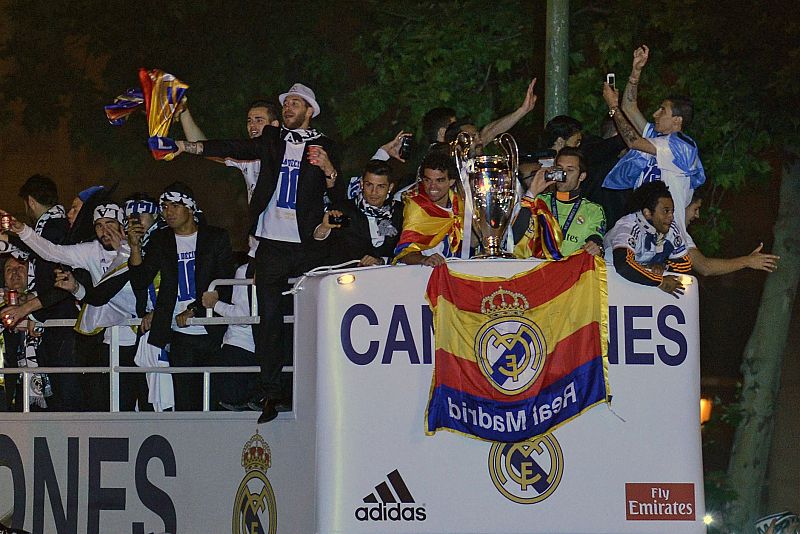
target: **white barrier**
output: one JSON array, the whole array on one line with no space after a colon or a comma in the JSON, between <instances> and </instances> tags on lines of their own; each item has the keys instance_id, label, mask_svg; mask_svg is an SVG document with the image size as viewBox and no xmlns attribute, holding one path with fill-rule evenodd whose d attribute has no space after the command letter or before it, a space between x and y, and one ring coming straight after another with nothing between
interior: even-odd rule
<instances>
[{"instance_id":1,"label":"white barrier","mask_svg":"<svg viewBox=\"0 0 800 534\"><path fill-rule=\"evenodd\" d=\"M547 533L670 533L703 532L703 498L699 422L698 302L696 285L678 300L656 289L632 285L609 272L611 335L609 376L613 411L600 405L554 432L552 437L531 446L504 448L443 432L426 438L423 423L432 370L433 341L423 296L429 269L421 267L357 269L304 279L295 299L294 412L257 429L254 413L86 414L0 414L0 516L13 507L15 524L36 532L59 533L242 532L249 532L312 533L420 532ZM506 275L532 267L532 262L483 261L453 263L452 269L489 275Z\"/></svg>"}]
</instances>

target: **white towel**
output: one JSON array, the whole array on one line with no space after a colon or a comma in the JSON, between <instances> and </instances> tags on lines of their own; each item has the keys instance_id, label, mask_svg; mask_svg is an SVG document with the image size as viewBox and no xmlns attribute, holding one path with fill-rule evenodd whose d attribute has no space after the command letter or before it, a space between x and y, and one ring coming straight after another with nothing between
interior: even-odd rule
<instances>
[{"instance_id":1,"label":"white towel","mask_svg":"<svg viewBox=\"0 0 800 534\"><path fill-rule=\"evenodd\" d=\"M153 406L156 413L175 408L174 391L172 377L169 373L145 373L149 389L148 400ZM149 330L140 338L134 362L139 367L169 367L169 363L166 350L148 344Z\"/></svg>"}]
</instances>

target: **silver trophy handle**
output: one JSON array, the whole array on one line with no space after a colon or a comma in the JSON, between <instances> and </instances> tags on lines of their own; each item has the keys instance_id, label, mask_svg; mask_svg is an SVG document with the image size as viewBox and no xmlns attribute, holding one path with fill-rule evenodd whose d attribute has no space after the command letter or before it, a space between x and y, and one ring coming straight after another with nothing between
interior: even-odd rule
<instances>
[{"instance_id":1,"label":"silver trophy handle","mask_svg":"<svg viewBox=\"0 0 800 534\"><path fill-rule=\"evenodd\" d=\"M497 142L499 146L503 149L509 162L509 166L515 179L518 175L519 169L519 155L518 146L513 136L507 133L503 133L498 137Z\"/></svg>"},{"instance_id":2,"label":"silver trophy handle","mask_svg":"<svg viewBox=\"0 0 800 534\"><path fill-rule=\"evenodd\" d=\"M471 245L472 229L472 221L474 210L474 204L469 179L470 163L469 156L469 152L473 142L473 137L469 134L465 132L460 132L452 145L453 154L459 174L460 179L464 196L464 227L462 239L462 248L461 255L462 259L468 259Z\"/></svg>"},{"instance_id":3,"label":"silver trophy handle","mask_svg":"<svg viewBox=\"0 0 800 534\"><path fill-rule=\"evenodd\" d=\"M508 225L507 234L512 231L513 225L519 213L520 203L524 192L518 182L519 168L519 153L518 146L513 136L508 133L502 133L496 140L497 144L502 148L506 155L512 175L512 179L514 183L514 210Z\"/></svg>"}]
</instances>

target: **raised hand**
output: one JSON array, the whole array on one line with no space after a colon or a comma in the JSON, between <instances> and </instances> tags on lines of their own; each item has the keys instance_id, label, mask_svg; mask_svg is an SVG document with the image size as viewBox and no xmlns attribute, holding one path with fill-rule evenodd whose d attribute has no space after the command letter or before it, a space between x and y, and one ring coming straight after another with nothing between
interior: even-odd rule
<instances>
[{"instance_id":1,"label":"raised hand","mask_svg":"<svg viewBox=\"0 0 800 534\"><path fill-rule=\"evenodd\" d=\"M603 83L603 97L609 109L619 108L619 92L613 87L607 83Z\"/></svg>"},{"instance_id":2,"label":"raised hand","mask_svg":"<svg viewBox=\"0 0 800 534\"><path fill-rule=\"evenodd\" d=\"M392 140L381 146L382 149L388 153L391 157L405 163L406 160L400 157L399 151L403 138L407 137L411 137L413 134L401 130Z\"/></svg>"},{"instance_id":3,"label":"raised hand","mask_svg":"<svg viewBox=\"0 0 800 534\"><path fill-rule=\"evenodd\" d=\"M639 72L643 69L647 62L649 58L649 49L646 45L642 45L635 50L633 54L633 62L632 67L634 71Z\"/></svg>"},{"instance_id":4,"label":"raised hand","mask_svg":"<svg viewBox=\"0 0 800 534\"><path fill-rule=\"evenodd\" d=\"M522 104L519 109L524 113L528 113L533 110L537 101L537 95L534 94L534 89L538 78L533 78L528 87L525 98Z\"/></svg>"}]
</instances>

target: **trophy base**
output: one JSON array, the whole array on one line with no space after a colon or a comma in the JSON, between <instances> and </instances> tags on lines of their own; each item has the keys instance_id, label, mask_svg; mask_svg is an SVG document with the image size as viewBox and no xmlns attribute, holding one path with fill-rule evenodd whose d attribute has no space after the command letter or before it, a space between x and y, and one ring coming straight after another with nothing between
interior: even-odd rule
<instances>
[{"instance_id":1,"label":"trophy base","mask_svg":"<svg viewBox=\"0 0 800 534\"><path fill-rule=\"evenodd\" d=\"M515 259L515 256L513 254L506 252L500 252L496 253L485 253L474 256L470 259Z\"/></svg>"}]
</instances>

